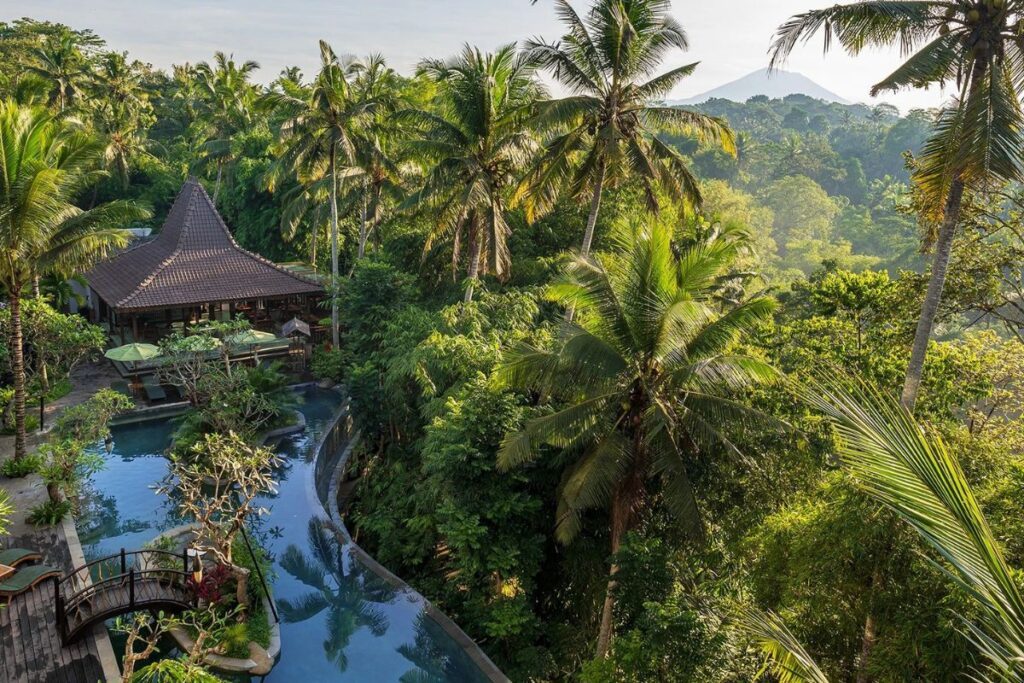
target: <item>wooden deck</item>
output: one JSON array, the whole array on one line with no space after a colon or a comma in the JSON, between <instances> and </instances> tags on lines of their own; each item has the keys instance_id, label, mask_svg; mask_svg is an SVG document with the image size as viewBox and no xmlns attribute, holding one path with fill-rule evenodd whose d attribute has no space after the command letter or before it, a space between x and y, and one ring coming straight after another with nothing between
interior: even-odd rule
<instances>
[{"instance_id":1,"label":"wooden deck","mask_svg":"<svg viewBox=\"0 0 1024 683\"><path fill-rule=\"evenodd\" d=\"M70 645L63 645L57 626L52 581L46 581L34 590L14 598L8 607L0 607L0 678L7 683L93 683L105 680L98 653L96 631L91 631Z\"/></svg>"},{"instance_id":2,"label":"wooden deck","mask_svg":"<svg viewBox=\"0 0 1024 683\"><path fill-rule=\"evenodd\" d=\"M53 581L44 581L33 590L13 598L7 607L0 602L0 682L9 683L117 683L119 677L108 680L118 669L106 630L102 623L90 629L73 644L63 645L58 628ZM32 528L20 523L12 525L12 536L0 537L0 547L17 547L37 549L44 553L43 563L66 572L82 561L80 546L72 524L68 521L61 525L40 529ZM21 509L24 502L16 495L16 508ZM31 483L24 480L13 480L26 487ZM69 534L74 536L69 546ZM108 673L104 676L104 662Z\"/></svg>"}]
</instances>

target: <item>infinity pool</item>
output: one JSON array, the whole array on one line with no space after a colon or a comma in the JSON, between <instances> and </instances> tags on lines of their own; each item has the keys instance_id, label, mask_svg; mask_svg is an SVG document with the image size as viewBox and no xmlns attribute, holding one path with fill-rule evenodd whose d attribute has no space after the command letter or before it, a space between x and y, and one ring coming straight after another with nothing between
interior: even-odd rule
<instances>
[{"instance_id":1,"label":"infinity pool","mask_svg":"<svg viewBox=\"0 0 1024 683\"><path fill-rule=\"evenodd\" d=\"M316 445L337 414L341 401L338 393L312 388L302 391L299 409L307 420L307 430L270 444L287 459L279 474L279 492L260 501L271 512L253 523L253 534L272 555L274 576L270 579L275 600L292 606L282 614L282 649L279 662L264 680L283 683L318 683L322 681L407 682L413 681L482 683L489 680L433 618L427 615L423 598L409 589L396 589L359 562L330 524L314 489L314 464ZM106 467L91 479L77 527L88 560L119 552L120 548L138 549L161 532L184 523L168 499L153 492L152 485L166 475L168 464L163 455L174 429L173 421L164 419L115 427L113 451L106 457Z\"/></svg>"}]
</instances>

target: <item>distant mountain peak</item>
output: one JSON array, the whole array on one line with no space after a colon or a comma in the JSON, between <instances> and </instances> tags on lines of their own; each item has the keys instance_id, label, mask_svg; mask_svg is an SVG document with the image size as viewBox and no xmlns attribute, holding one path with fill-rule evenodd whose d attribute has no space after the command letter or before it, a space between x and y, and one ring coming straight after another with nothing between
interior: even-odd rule
<instances>
[{"instance_id":1,"label":"distant mountain peak","mask_svg":"<svg viewBox=\"0 0 1024 683\"><path fill-rule=\"evenodd\" d=\"M800 73L779 70L771 71L766 69L755 71L738 79L701 94L684 99L671 101L673 105L690 105L703 103L710 99L725 99L743 103L755 95L764 95L774 99L793 94L802 94L814 98L842 104L851 104L847 100L832 92Z\"/></svg>"}]
</instances>

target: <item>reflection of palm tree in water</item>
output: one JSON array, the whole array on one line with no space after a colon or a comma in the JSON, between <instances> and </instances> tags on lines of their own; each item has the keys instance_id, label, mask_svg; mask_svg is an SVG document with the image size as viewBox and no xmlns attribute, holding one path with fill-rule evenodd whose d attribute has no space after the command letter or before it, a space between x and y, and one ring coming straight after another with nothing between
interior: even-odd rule
<instances>
[{"instance_id":1,"label":"reflection of palm tree in water","mask_svg":"<svg viewBox=\"0 0 1024 683\"><path fill-rule=\"evenodd\" d=\"M280 563L285 572L314 590L293 601L283 599L279 601L282 618L289 624L307 620L326 610L328 628L324 645L325 654L343 672L349 665L345 651L353 634L365 626L376 636L382 636L388 628L388 620L374 604L389 602L395 598L396 591L349 556L344 544L330 524L324 520L314 518L309 521L308 536L310 554L306 555L296 545L290 545L281 557Z\"/></svg>"},{"instance_id":2,"label":"reflection of palm tree in water","mask_svg":"<svg viewBox=\"0 0 1024 683\"><path fill-rule=\"evenodd\" d=\"M474 683L487 680L469 658L460 651L454 654L448 651L440 644L449 638L436 622L424 612L417 617L415 627L415 639L413 643L400 645L397 650L401 655L412 663L415 667L401 676L400 683Z\"/></svg>"}]
</instances>

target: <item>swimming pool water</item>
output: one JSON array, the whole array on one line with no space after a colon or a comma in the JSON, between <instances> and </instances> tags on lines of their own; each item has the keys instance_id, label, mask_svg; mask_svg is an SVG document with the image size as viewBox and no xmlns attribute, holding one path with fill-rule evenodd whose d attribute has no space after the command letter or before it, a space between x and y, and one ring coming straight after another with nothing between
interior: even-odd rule
<instances>
[{"instance_id":1,"label":"swimming pool water","mask_svg":"<svg viewBox=\"0 0 1024 683\"><path fill-rule=\"evenodd\" d=\"M302 391L299 408L308 423L304 432L283 438L276 448L286 459L278 475L279 492L260 501L270 512L253 523L252 534L269 552L273 561L272 591L282 618L282 652L276 667L263 680L276 683L346 681L483 683L487 678L447 633L426 612L423 598L411 590L394 588L359 562L331 526L316 495L313 479L315 449L321 435L331 424L342 399L338 393L312 388ZM158 534L184 523L169 500L153 491L152 486L167 474L168 462L163 456L175 427L171 420L157 420L115 427L113 450L106 457L106 467L95 475L88 486L77 528L88 560L118 552L120 548L139 549Z\"/></svg>"}]
</instances>

